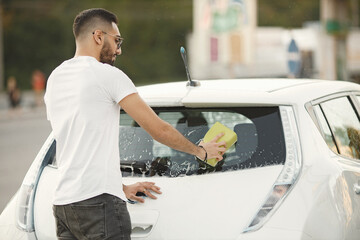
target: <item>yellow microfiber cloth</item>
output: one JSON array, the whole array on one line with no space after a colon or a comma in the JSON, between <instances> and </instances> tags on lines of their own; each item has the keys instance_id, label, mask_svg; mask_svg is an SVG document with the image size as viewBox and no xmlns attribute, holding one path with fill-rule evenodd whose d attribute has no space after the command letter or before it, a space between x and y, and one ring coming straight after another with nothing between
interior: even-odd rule
<instances>
[{"instance_id":1,"label":"yellow microfiber cloth","mask_svg":"<svg viewBox=\"0 0 360 240\"><path fill-rule=\"evenodd\" d=\"M219 122L216 122L208 131L205 135L203 139L204 143L209 142L216 136L221 133L225 133L217 142L225 141L226 143L226 150L228 150L237 140L237 134L233 131ZM215 158L211 159L207 159L206 163L214 167L216 166L217 162Z\"/></svg>"}]
</instances>

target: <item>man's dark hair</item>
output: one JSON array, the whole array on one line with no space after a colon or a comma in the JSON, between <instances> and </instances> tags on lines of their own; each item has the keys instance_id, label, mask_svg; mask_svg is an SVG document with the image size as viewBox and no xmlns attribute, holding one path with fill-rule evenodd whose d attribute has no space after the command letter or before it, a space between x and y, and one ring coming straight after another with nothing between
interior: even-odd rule
<instances>
[{"instance_id":1,"label":"man's dark hair","mask_svg":"<svg viewBox=\"0 0 360 240\"><path fill-rule=\"evenodd\" d=\"M91 28L95 28L99 24L105 23L111 25L113 21L116 25L118 23L118 19L117 19L116 15L111 12L101 8L94 8L92 9L88 9L81 12L75 17L73 25L73 31L75 38L78 38L83 32L88 30L90 31L96 29L89 29Z\"/></svg>"}]
</instances>

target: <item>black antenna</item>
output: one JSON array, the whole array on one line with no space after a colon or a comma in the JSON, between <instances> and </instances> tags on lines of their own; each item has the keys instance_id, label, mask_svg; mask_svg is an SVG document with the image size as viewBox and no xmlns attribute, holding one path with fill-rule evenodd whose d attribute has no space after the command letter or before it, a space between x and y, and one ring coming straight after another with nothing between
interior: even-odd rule
<instances>
[{"instance_id":1,"label":"black antenna","mask_svg":"<svg viewBox=\"0 0 360 240\"><path fill-rule=\"evenodd\" d=\"M200 82L195 80L192 80L190 76L189 70L188 69L188 65L187 61L186 52L184 47L181 47L180 50L181 55L185 66L185 68L187 75L188 80L187 85L188 86L194 87L199 86L200 86Z\"/></svg>"}]
</instances>

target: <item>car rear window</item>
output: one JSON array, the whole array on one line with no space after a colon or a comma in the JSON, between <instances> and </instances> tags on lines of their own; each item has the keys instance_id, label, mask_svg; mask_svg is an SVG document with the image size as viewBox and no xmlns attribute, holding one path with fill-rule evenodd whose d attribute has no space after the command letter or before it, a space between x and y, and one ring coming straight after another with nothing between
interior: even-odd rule
<instances>
[{"instance_id":1,"label":"car rear window","mask_svg":"<svg viewBox=\"0 0 360 240\"><path fill-rule=\"evenodd\" d=\"M284 164L285 160L285 147L284 138L280 115L278 107L245 107L241 108L153 108L159 117L172 125L193 143L198 144L212 125L218 121L236 132L238 139L237 143L230 148L224 155L224 160L220 161L214 168L191 155L174 150L156 141L144 130L128 115L122 111L120 116L119 139L120 160L122 173L124 177L131 176L140 176L145 177L160 176L173 177L231 171L275 165Z\"/></svg>"}]
</instances>

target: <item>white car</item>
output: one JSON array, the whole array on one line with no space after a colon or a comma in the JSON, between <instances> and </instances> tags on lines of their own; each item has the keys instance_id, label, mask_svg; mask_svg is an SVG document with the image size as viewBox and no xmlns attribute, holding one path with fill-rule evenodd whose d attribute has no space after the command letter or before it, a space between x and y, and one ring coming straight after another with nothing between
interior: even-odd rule
<instances>
[{"instance_id":1,"label":"white car","mask_svg":"<svg viewBox=\"0 0 360 240\"><path fill-rule=\"evenodd\" d=\"M124 112L120 112L120 146L121 168L125 185L140 181L152 181L161 187L162 193L157 200L147 199L144 204L132 202L128 204L132 225L132 239L287 239L360 239L360 85L338 81L284 79L200 80L200 86L186 86L185 82L158 84L138 88L140 94L162 119L170 123L196 144L216 121L237 132L238 142L226 152L224 160L212 167L190 155L173 150L155 141ZM52 211L52 197L58 176L55 154L56 145L51 133L26 175L21 187L2 213L0 219L0 239L56 239L55 223Z\"/></svg>"}]
</instances>

